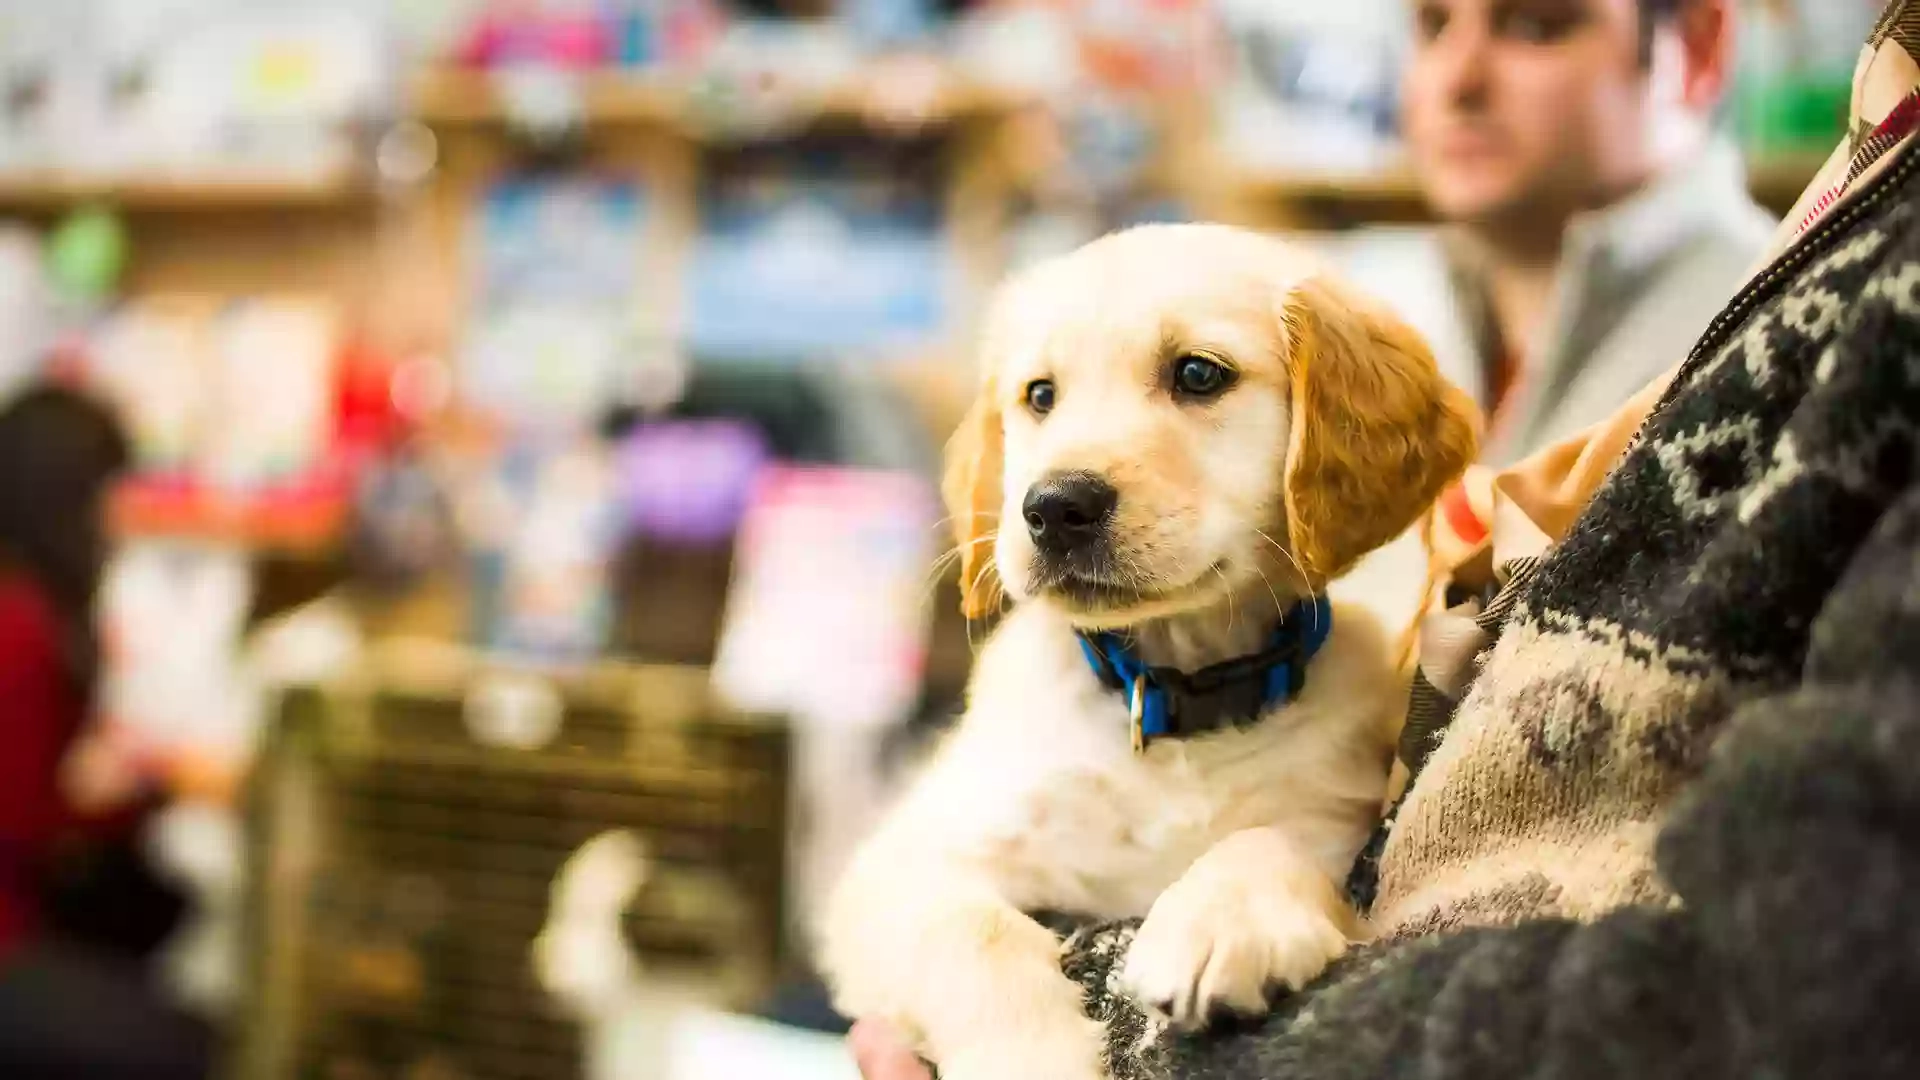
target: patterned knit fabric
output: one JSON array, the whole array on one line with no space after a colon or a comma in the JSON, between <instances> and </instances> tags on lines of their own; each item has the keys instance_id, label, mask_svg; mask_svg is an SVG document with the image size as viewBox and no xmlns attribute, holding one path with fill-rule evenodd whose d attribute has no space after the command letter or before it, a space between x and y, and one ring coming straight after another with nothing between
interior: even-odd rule
<instances>
[{"instance_id":1,"label":"patterned knit fabric","mask_svg":"<svg viewBox=\"0 0 1920 1080\"><path fill-rule=\"evenodd\" d=\"M1449 731L1404 802L1382 855L1376 923L1401 935L1544 914L1590 917L1627 902L1660 899L1663 889L1650 870L1658 815L1697 771L1726 718L1739 703L1794 683L1804 658L1808 625L1866 534L1909 481L1920 394L1920 232L1912 220L1919 191L1910 152L1880 189L1846 205L1746 292L1717 322L1580 523L1539 569Z\"/></svg>"}]
</instances>

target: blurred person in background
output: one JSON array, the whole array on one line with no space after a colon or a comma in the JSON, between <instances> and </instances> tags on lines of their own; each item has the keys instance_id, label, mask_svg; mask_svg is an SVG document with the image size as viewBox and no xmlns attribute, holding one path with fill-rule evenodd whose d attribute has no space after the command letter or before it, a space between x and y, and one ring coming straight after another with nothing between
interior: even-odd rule
<instances>
[{"instance_id":1,"label":"blurred person in background","mask_svg":"<svg viewBox=\"0 0 1920 1080\"><path fill-rule=\"evenodd\" d=\"M83 737L100 654L94 623L94 602L107 551L103 512L110 487L130 463L129 443L114 416L95 401L65 388L34 385L0 408L0 1075L37 1077L193 1077L206 1072L206 1032L151 997L142 963L180 919L182 901L147 865L137 846L140 827L159 800L140 786L131 767Z\"/></svg>"},{"instance_id":2,"label":"blurred person in background","mask_svg":"<svg viewBox=\"0 0 1920 1080\"><path fill-rule=\"evenodd\" d=\"M1732 0L1412 0L1414 47L1402 88L1404 134L1421 190L1440 219L1437 315L1421 322L1454 381L1478 394L1489 419L1484 455L1491 464L1508 463L1603 418L1683 353L1751 268L1772 234L1774 221L1748 196L1738 152L1712 132L1713 114L1730 76L1735 14Z\"/></svg>"}]
</instances>

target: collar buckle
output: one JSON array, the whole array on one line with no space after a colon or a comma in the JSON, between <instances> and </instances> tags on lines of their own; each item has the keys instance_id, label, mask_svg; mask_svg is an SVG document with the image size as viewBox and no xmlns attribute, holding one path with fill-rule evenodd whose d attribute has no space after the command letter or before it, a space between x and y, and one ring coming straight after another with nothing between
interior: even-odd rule
<instances>
[{"instance_id":1,"label":"collar buckle","mask_svg":"<svg viewBox=\"0 0 1920 1080\"><path fill-rule=\"evenodd\" d=\"M1172 668L1153 668L1148 672L1150 680L1163 694L1169 735L1199 735L1229 727L1243 727L1258 720L1268 706L1297 695L1303 671L1298 641L1290 641L1267 650L1188 673ZM1276 671L1284 672L1285 683L1275 688L1271 678Z\"/></svg>"},{"instance_id":2,"label":"collar buckle","mask_svg":"<svg viewBox=\"0 0 1920 1080\"><path fill-rule=\"evenodd\" d=\"M1147 690L1147 675L1143 673L1134 678L1130 690L1130 730L1132 751L1137 756L1144 753L1147 741L1144 729L1144 715Z\"/></svg>"}]
</instances>

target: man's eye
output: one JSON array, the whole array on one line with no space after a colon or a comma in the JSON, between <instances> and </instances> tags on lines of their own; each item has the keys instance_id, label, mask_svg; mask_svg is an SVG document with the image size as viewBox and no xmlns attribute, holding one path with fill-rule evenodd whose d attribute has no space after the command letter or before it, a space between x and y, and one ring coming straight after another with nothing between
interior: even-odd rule
<instances>
[{"instance_id":1,"label":"man's eye","mask_svg":"<svg viewBox=\"0 0 1920 1080\"><path fill-rule=\"evenodd\" d=\"M1043 416L1052 411L1055 405L1056 391L1054 384L1051 380L1041 379L1029 383L1025 391L1025 399L1028 409L1038 416Z\"/></svg>"},{"instance_id":2,"label":"man's eye","mask_svg":"<svg viewBox=\"0 0 1920 1080\"><path fill-rule=\"evenodd\" d=\"M1564 38L1579 25L1580 19L1576 14L1513 10L1505 10L1496 16L1494 31L1497 37L1535 44L1547 44Z\"/></svg>"},{"instance_id":3,"label":"man's eye","mask_svg":"<svg viewBox=\"0 0 1920 1080\"><path fill-rule=\"evenodd\" d=\"M1176 360L1173 370L1173 389L1178 396L1202 399L1215 397L1233 383L1234 373L1223 364L1203 356L1189 355Z\"/></svg>"},{"instance_id":4,"label":"man's eye","mask_svg":"<svg viewBox=\"0 0 1920 1080\"><path fill-rule=\"evenodd\" d=\"M1415 29L1418 40L1425 42L1436 41L1446 29L1448 21L1447 11L1437 5L1421 5L1417 11L1415 17Z\"/></svg>"}]
</instances>

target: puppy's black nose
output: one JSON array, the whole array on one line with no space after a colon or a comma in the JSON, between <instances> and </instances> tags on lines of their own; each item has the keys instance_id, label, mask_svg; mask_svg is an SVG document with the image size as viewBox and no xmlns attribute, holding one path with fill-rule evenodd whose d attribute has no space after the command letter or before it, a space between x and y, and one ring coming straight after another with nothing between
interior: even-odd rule
<instances>
[{"instance_id":1,"label":"puppy's black nose","mask_svg":"<svg viewBox=\"0 0 1920 1080\"><path fill-rule=\"evenodd\" d=\"M1046 477L1030 488L1023 502L1023 514L1033 543L1044 552L1062 554L1084 546L1104 528L1117 503L1118 493L1107 481L1092 473L1074 472Z\"/></svg>"}]
</instances>

